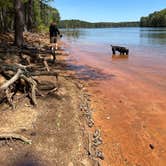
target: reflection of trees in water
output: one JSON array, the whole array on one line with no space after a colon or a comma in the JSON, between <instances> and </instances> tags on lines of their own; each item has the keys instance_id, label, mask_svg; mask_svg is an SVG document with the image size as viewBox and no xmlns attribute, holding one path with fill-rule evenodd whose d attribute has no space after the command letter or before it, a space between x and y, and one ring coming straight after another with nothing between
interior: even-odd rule
<instances>
[{"instance_id":1,"label":"reflection of trees in water","mask_svg":"<svg viewBox=\"0 0 166 166\"><path fill-rule=\"evenodd\" d=\"M152 28L154 29L149 29L145 30L147 29L142 29L140 32L140 39L147 42L151 44L166 44L166 30L165 28L163 29L156 28L158 29Z\"/></svg>"},{"instance_id":2,"label":"reflection of trees in water","mask_svg":"<svg viewBox=\"0 0 166 166\"><path fill-rule=\"evenodd\" d=\"M81 38L79 37L84 35L84 32L79 29L63 29L62 32L65 36L66 38L70 40L71 39L76 39L74 40Z\"/></svg>"}]
</instances>

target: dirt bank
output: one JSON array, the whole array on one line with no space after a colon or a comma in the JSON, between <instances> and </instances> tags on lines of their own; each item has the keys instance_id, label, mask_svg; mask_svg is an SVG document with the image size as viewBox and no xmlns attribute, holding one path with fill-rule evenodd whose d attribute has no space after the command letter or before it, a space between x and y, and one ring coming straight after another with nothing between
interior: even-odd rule
<instances>
[{"instance_id":1,"label":"dirt bank","mask_svg":"<svg viewBox=\"0 0 166 166\"><path fill-rule=\"evenodd\" d=\"M81 166L90 166L99 163L89 158L89 142L88 133L84 112L82 112L80 106L86 99L84 91L82 86L78 80L71 76L71 72L67 70L65 61L66 55L65 51L60 51L59 55L55 64L50 66L50 70L59 72L58 81L55 76L36 76L35 79L42 81L48 81L54 83L58 88L57 90L49 95L37 97L37 107L34 107L31 103L28 97L20 93L16 93L14 103L16 109L11 109L6 101L0 104L0 135L11 135L13 138L17 133L21 138L25 138L31 141L27 144L20 139L4 138L0 139L0 165L7 166L74 166L72 165ZM0 55L3 57L1 63L7 62L9 64L13 64L18 63L19 58L14 54ZM45 42L45 36L36 36L31 42L37 46L38 42L48 44L47 39ZM4 83L3 77L1 77L0 84ZM33 40L39 38L36 42ZM12 34L10 39L12 42Z\"/></svg>"}]
</instances>

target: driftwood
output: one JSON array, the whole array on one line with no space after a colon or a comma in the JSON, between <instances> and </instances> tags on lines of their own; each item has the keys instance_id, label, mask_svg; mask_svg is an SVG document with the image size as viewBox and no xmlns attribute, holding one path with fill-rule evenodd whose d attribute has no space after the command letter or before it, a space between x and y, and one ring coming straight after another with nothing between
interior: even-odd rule
<instances>
[{"instance_id":1,"label":"driftwood","mask_svg":"<svg viewBox=\"0 0 166 166\"><path fill-rule=\"evenodd\" d=\"M28 144L32 144L32 141L23 136L18 134L8 133L3 133L1 134L0 135L0 141L3 140L19 140L23 142L24 143Z\"/></svg>"}]
</instances>

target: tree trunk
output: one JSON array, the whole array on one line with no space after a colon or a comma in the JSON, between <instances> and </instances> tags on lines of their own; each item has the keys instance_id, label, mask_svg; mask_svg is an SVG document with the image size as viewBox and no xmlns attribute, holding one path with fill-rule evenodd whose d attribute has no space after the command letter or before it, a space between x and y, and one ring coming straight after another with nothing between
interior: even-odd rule
<instances>
[{"instance_id":1,"label":"tree trunk","mask_svg":"<svg viewBox=\"0 0 166 166\"><path fill-rule=\"evenodd\" d=\"M3 10L3 8L1 8L0 15L0 19L1 27L1 31L4 32L4 23L5 25L4 21Z\"/></svg>"},{"instance_id":2,"label":"tree trunk","mask_svg":"<svg viewBox=\"0 0 166 166\"><path fill-rule=\"evenodd\" d=\"M29 0L28 3L28 21L27 25L28 31L32 31L33 27L33 4L34 0Z\"/></svg>"},{"instance_id":3,"label":"tree trunk","mask_svg":"<svg viewBox=\"0 0 166 166\"><path fill-rule=\"evenodd\" d=\"M14 0L15 14L15 23L14 28L15 26L15 42L16 46L21 47L23 44L23 39L24 23L24 10L22 0Z\"/></svg>"}]
</instances>

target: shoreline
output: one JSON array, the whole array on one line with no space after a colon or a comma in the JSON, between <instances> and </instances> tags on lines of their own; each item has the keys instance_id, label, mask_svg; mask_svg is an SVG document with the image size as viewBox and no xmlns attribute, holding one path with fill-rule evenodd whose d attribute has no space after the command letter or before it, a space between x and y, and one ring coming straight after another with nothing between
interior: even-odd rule
<instances>
[{"instance_id":1,"label":"shoreline","mask_svg":"<svg viewBox=\"0 0 166 166\"><path fill-rule=\"evenodd\" d=\"M98 139L101 139L100 134L98 132L94 138L94 131L87 129L93 126L93 122L91 114L90 100L87 94L82 90L83 86L80 81L73 77L68 69L66 69L67 64L65 63L66 52L60 51L55 65L49 64L50 71L51 70L59 71L58 82L54 76L38 76L34 78L40 81L48 81L54 83L58 88L58 90L54 92L49 96L42 97L37 97L37 107L33 107L29 99L20 93L17 94L20 101L15 102L15 110L12 110L6 102L0 104L0 113L1 117L0 122L0 132L7 135L19 136L21 138L26 138L31 141L31 144L24 144L18 139L10 139L6 142L3 138L0 142L0 156L1 158L0 165L13 165L24 165L28 164L35 165L55 165L55 164L64 166L83 165L88 166L95 165L100 165L99 160L103 158L102 154L98 149L99 144ZM48 43L44 36L38 38L38 34L29 34L26 36L32 38L31 43L37 46L39 42L46 46ZM13 54L12 56L6 55L1 63L14 64L19 62L19 58ZM6 81L0 74L0 86ZM37 38L37 42L33 40ZM95 140L96 145L93 144Z\"/></svg>"},{"instance_id":2,"label":"shoreline","mask_svg":"<svg viewBox=\"0 0 166 166\"><path fill-rule=\"evenodd\" d=\"M1 131L13 131L14 124L14 132L21 134L35 141L33 145L22 145L21 142L9 142L8 145L4 142L0 142L0 149L2 156L2 165L8 164L6 157L10 157L9 161L15 162L19 159L21 163L28 161L33 163L51 165L56 162L58 164L72 166L76 164L91 165L96 164L104 166L114 165L115 166L127 166L129 165L156 166L159 162L160 166L165 166L165 129L166 129L164 108L166 108L165 101L166 93L161 89L164 89L164 82L160 84L154 80L159 76L149 77L145 70L143 77L142 74L143 69L138 71L137 68L126 69L126 63L119 64L114 62L110 65L111 61L106 58L95 58L99 53L92 53L89 49L84 50L79 47L73 47L71 43L63 43L63 50L59 52L58 59L56 66L52 66L51 69L58 71L60 80L58 84L59 92L51 97L43 99L39 99L39 107L35 108L31 107L27 99L23 101L15 112L14 112L4 105L3 110L0 106L1 122ZM55 77L36 77L38 79L56 82ZM16 63L16 59L12 60L10 56L5 62L12 63ZM45 36L43 35L44 39L36 41L36 45L45 41ZM21 148L22 154L17 152ZM11 153L16 153L10 158ZM69 50L69 56L66 56ZM93 129L89 128L93 126L95 122ZM53 159L59 157L56 161ZM58 144L54 143L58 140ZM158 78L164 81L164 79Z\"/></svg>"},{"instance_id":3,"label":"shoreline","mask_svg":"<svg viewBox=\"0 0 166 166\"><path fill-rule=\"evenodd\" d=\"M102 163L103 166L113 165L116 166L138 165L147 166L155 166L157 165L164 166L166 156L165 141L166 137L165 133L166 129L165 116L166 115L165 110L166 106L165 104L166 94L164 90L165 86L164 73L160 76L157 72L152 72L152 75L149 74L148 68L139 69L139 66L130 68L127 63L119 63L124 60L113 62L111 63L108 56L103 56L102 60L100 59L101 53L91 52L95 48L87 47L84 49L77 46L72 46L70 50L71 52L71 57L69 57L70 68L76 71L78 79L82 80L87 91L91 96L92 109L97 110L93 113L95 124L102 132L104 144L101 147L105 155L105 159Z\"/></svg>"}]
</instances>

